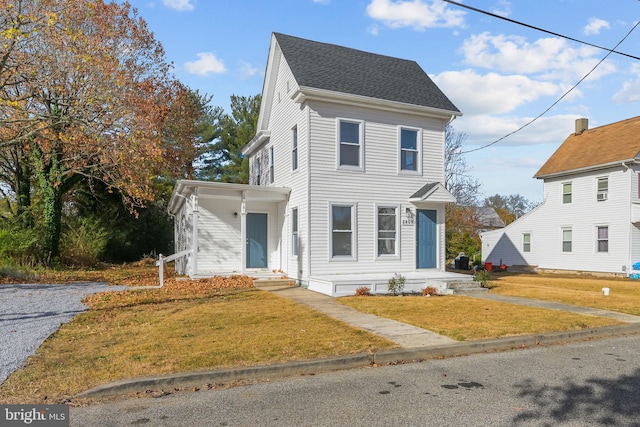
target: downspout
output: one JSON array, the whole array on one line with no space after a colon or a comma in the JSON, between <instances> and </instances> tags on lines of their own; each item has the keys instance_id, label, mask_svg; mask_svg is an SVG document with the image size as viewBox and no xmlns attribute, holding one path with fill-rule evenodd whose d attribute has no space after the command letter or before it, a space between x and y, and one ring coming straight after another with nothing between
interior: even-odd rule
<instances>
[{"instance_id":1,"label":"downspout","mask_svg":"<svg viewBox=\"0 0 640 427\"><path fill-rule=\"evenodd\" d=\"M193 209L192 217L193 221L193 256L192 271L191 278L198 274L198 257L199 253L198 236L199 205L198 202L198 187L195 187L192 195L193 201L192 205Z\"/></svg>"},{"instance_id":2,"label":"downspout","mask_svg":"<svg viewBox=\"0 0 640 427\"><path fill-rule=\"evenodd\" d=\"M246 191L242 191L241 198L241 274L246 274L246 252L247 248L246 221Z\"/></svg>"},{"instance_id":3,"label":"downspout","mask_svg":"<svg viewBox=\"0 0 640 427\"><path fill-rule=\"evenodd\" d=\"M311 246L312 248L311 239L311 201L311 130L310 109L308 105L306 105L306 111L307 145L306 149L307 175L307 210L306 214L307 222L306 255L305 264L306 262L306 274L307 278L306 283L308 288L309 282L309 278L311 274ZM299 271L298 273L299 281L303 281ZM299 246L299 257L301 255Z\"/></svg>"}]
</instances>

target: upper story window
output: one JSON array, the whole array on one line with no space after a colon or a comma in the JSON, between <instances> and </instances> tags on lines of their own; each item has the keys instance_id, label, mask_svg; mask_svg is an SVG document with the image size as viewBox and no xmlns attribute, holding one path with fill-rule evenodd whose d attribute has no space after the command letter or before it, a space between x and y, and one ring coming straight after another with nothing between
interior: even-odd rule
<instances>
[{"instance_id":1,"label":"upper story window","mask_svg":"<svg viewBox=\"0 0 640 427\"><path fill-rule=\"evenodd\" d=\"M297 126L295 126L292 130L291 136L292 148L292 170L297 170L298 168L298 135Z\"/></svg>"},{"instance_id":2,"label":"upper story window","mask_svg":"<svg viewBox=\"0 0 640 427\"><path fill-rule=\"evenodd\" d=\"M362 122L358 121L338 120L338 166L341 167L363 168L363 134L362 130L363 126Z\"/></svg>"},{"instance_id":3,"label":"upper story window","mask_svg":"<svg viewBox=\"0 0 640 427\"><path fill-rule=\"evenodd\" d=\"M400 146L400 171L419 171L420 151L420 132L418 129L404 128L400 128L399 134Z\"/></svg>"},{"instance_id":4,"label":"upper story window","mask_svg":"<svg viewBox=\"0 0 640 427\"><path fill-rule=\"evenodd\" d=\"M531 233L523 233L522 238L522 248L523 252L530 252L531 250Z\"/></svg>"},{"instance_id":5,"label":"upper story window","mask_svg":"<svg viewBox=\"0 0 640 427\"><path fill-rule=\"evenodd\" d=\"M572 229L570 228L563 228L562 231L562 252L572 252Z\"/></svg>"},{"instance_id":6,"label":"upper story window","mask_svg":"<svg viewBox=\"0 0 640 427\"><path fill-rule=\"evenodd\" d=\"M563 183L562 186L562 200L563 204L568 204L572 202L572 184L573 183L569 182L567 183Z\"/></svg>"},{"instance_id":7,"label":"upper story window","mask_svg":"<svg viewBox=\"0 0 640 427\"><path fill-rule=\"evenodd\" d=\"M255 185L261 185L261 161L260 156L261 158L261 153L260 153L256 156L255 161Z\"/></svg>"},{"instance_id":8,"label":"upper story window","mask_svg":"<svg viewBox=\"0 0 640 427\"><path fill-rule=\"evenodd\" d=\"M602 177L597 179L597 201L603 201L607 200L608 196L608 177Z\"/></svg>"},{"instance_id":9,"label":"upper story window","mask_svg":"<svg viewBox=\"0 0 640 427\"><path fill-rule=\"evenodd\" d=\"M274 148L270 146L269 153L269 181L272 185L273 184L275 179L275 169Z\"/></svg>"}]
</instances>

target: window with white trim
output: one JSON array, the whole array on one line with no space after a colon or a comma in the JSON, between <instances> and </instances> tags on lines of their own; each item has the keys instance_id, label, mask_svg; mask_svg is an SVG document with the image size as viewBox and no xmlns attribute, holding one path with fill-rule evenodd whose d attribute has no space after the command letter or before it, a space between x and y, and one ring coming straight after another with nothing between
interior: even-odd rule
<instances>
[{"instance_id":1,"label":"window with white trim","mask_svg":"<svg viewBox=\"0 0 640 427\"><path fill-rule=\"evenodd\" d=\"M400 161L400 171L419 171L420 151L420 132L418 129L414 129L401 127L399 131Z\"/></svg>"},{"instance_id":2,"label":"window with white trim","mask_svg":"<svg viewBox=\"0 0 640 427\"><path fill-rule=\"evenodd\" d=\"M332 258L353 258L355 253L354 249L355 239L354 233L355 227L355 205L350 205L332 204L331 207L331 254Z\"/></svg>"},{"instance_id":3,"label":"window with white trim","mask_svg":"<svg viewBox=\"0 0 640 427\"><path fill-rule=\"evenodd\" d=\"M566 253L572 252L572 229L570 228L563 228L562 231L562 252L568 252Z\"/></svg>"},{"instance_id":4,"label":"window with white trim","mask_svg":"<svg viewBox=\"0 0 640 427\"><path fill-rule=\"evenodd\" d=\"M338 167L363 168L363 147L362 122L345 120L340 119L338 122Z\"/></svg>"},{"instance_id":5,"label":"window with white trim","mask_svg":"<svg viewBox=\"0 0 640 427\"><path fill-rule=\"evenodd\" d=\"M261 172L262 174L261 167L261 151L255 158L255 185L260 185L261 181Z\"/></svg>"},{"instance_id":6,"label":"window with white trim","mask_svg":"<svg viewBox=\"0 0 640 427\"><path fill-rule=\"evenodd\" d=\"M597 252L608 252L608 232L609 226L597 226Z\"/></svg>"},{"instance_id":7,"label":"window with white trim","mask_svg":"<svg viewBox=\"0 0 640 427\"><path fill-rule=\"evenodd\" d=\"M570 204L572 201L572 182L562 183L562 203L565 204Z\"/></svg>"},{"instance_id":8,"label":"window with white trim","mask_svg":"<svg viewBox=\"0 0 640 427\"><path fill-rule=\"evenodd\" d=\"M275 179L275 172L274 168L275 164L274 153L274 147L270 147L269 152L269 181L272 185L273 184Z\"/></svg>"},{"instance_id":9,"label":"window with white trim","mask_svg":"<svg viewBox=\"0 0 640 427\"><path fill-rule=\"evenodd\" d=\"M298 135L297 126L294 126L291 133L292 147L292 170L295 170L294 171L298 169Z\"/></svg>"},{"instance_id":10,"label":"window with white trim","mask_svg":"<svg viewBox=\"0 0 640 427\"><path fill-rule=\"evenodd\" d=\"M293 208L291 211L291 227L292 233L291 231L292 245L292 256L298 256L299 252L299 241L298 218L298 208Z\"/></svg>"},{"instance_id":11,"label":"window with white trim","mask_svg":"<svg viewBox=\"0 0 640 427\"><path fill-rule=\"evenodd\" d=\"M531 233L523 233L522 236L522 251L525 252L530 252L531 250Z\"/></svg>"},{"instance_id":12,"label":"window with white trim","mask_svg":"<svg viewBox=\"0 0 640 427\"><path fill-rule=\"evenodd\" d=\"M397 255L397 248L398 214L398 208L394 206L377 206L377 253L378 257L382 257L392 255Z\"/></svg>"},{"instance_id":13,"label":"window with white trim","mask_svg":"<svg viewBox=\"0 0 640 427\"><path fill-rule=\"evenodd\" d=\"M608 197L608 177L599 177L601 178L597 178L597 201L606 201Z\"/></svg>"}]
</instances>

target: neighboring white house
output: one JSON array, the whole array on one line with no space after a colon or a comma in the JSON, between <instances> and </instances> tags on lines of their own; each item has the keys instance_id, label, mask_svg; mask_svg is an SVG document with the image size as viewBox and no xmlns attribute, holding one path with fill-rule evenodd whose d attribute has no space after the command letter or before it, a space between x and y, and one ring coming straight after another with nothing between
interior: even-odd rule
<instances>
[{"instance_id":1,"label":"neighboring white house","mask_svg":"<svg viewBox=\"0 0 640 427\"><path fill-rule=\"evenodd\" d=\"M640 116L589 130L587 119L577 119L575 133L569 136L536 174L536 178L544 180L545 202L503 229L481 233L483 259L495 264L500 262L510 265L534 266L541 270L561 270L623 274L629 274L633 264L640 260Z\"/></svg>"},{"instance_id":2,"label":"neighboring white house","mask_svg":"<svg viewBox=\"0 0 640 427\"><path fill-rule=\"evenodd\" d=\"M195 277L234 273L281 272L314 290L331 295L351 295L358 286L387 286L387 280L397 273L406 275L408 287L425 287L428 279L451 277L445 271L445 205L456 200L444 187L444 129L460 112L415 62L275 33L271 41L256 135L243 150L250 163L250 183L246 185L193 181L178 181L168 209L175 216L176 252L186 251L176 264L179 272Z\"/></svg>"}]
</instances>

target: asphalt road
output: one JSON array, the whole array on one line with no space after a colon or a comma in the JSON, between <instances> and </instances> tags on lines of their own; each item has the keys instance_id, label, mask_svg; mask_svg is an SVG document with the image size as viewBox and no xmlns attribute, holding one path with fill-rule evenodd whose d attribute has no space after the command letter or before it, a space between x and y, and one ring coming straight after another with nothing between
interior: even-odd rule
<instances>
[{"instance_id":1,"label":"asphalt road","mask_svg":"<svg viewBox=\"0 0 640 427\"><path fill-rule=\"evenodd\" d=\"M293 378L233 388L171 394L157 398L139 398L86 407L71 408L71 426L134 426L138 425L167 426L640 426L640 336L633 336L470 356Z\"/></svg>"}]
</instances>

